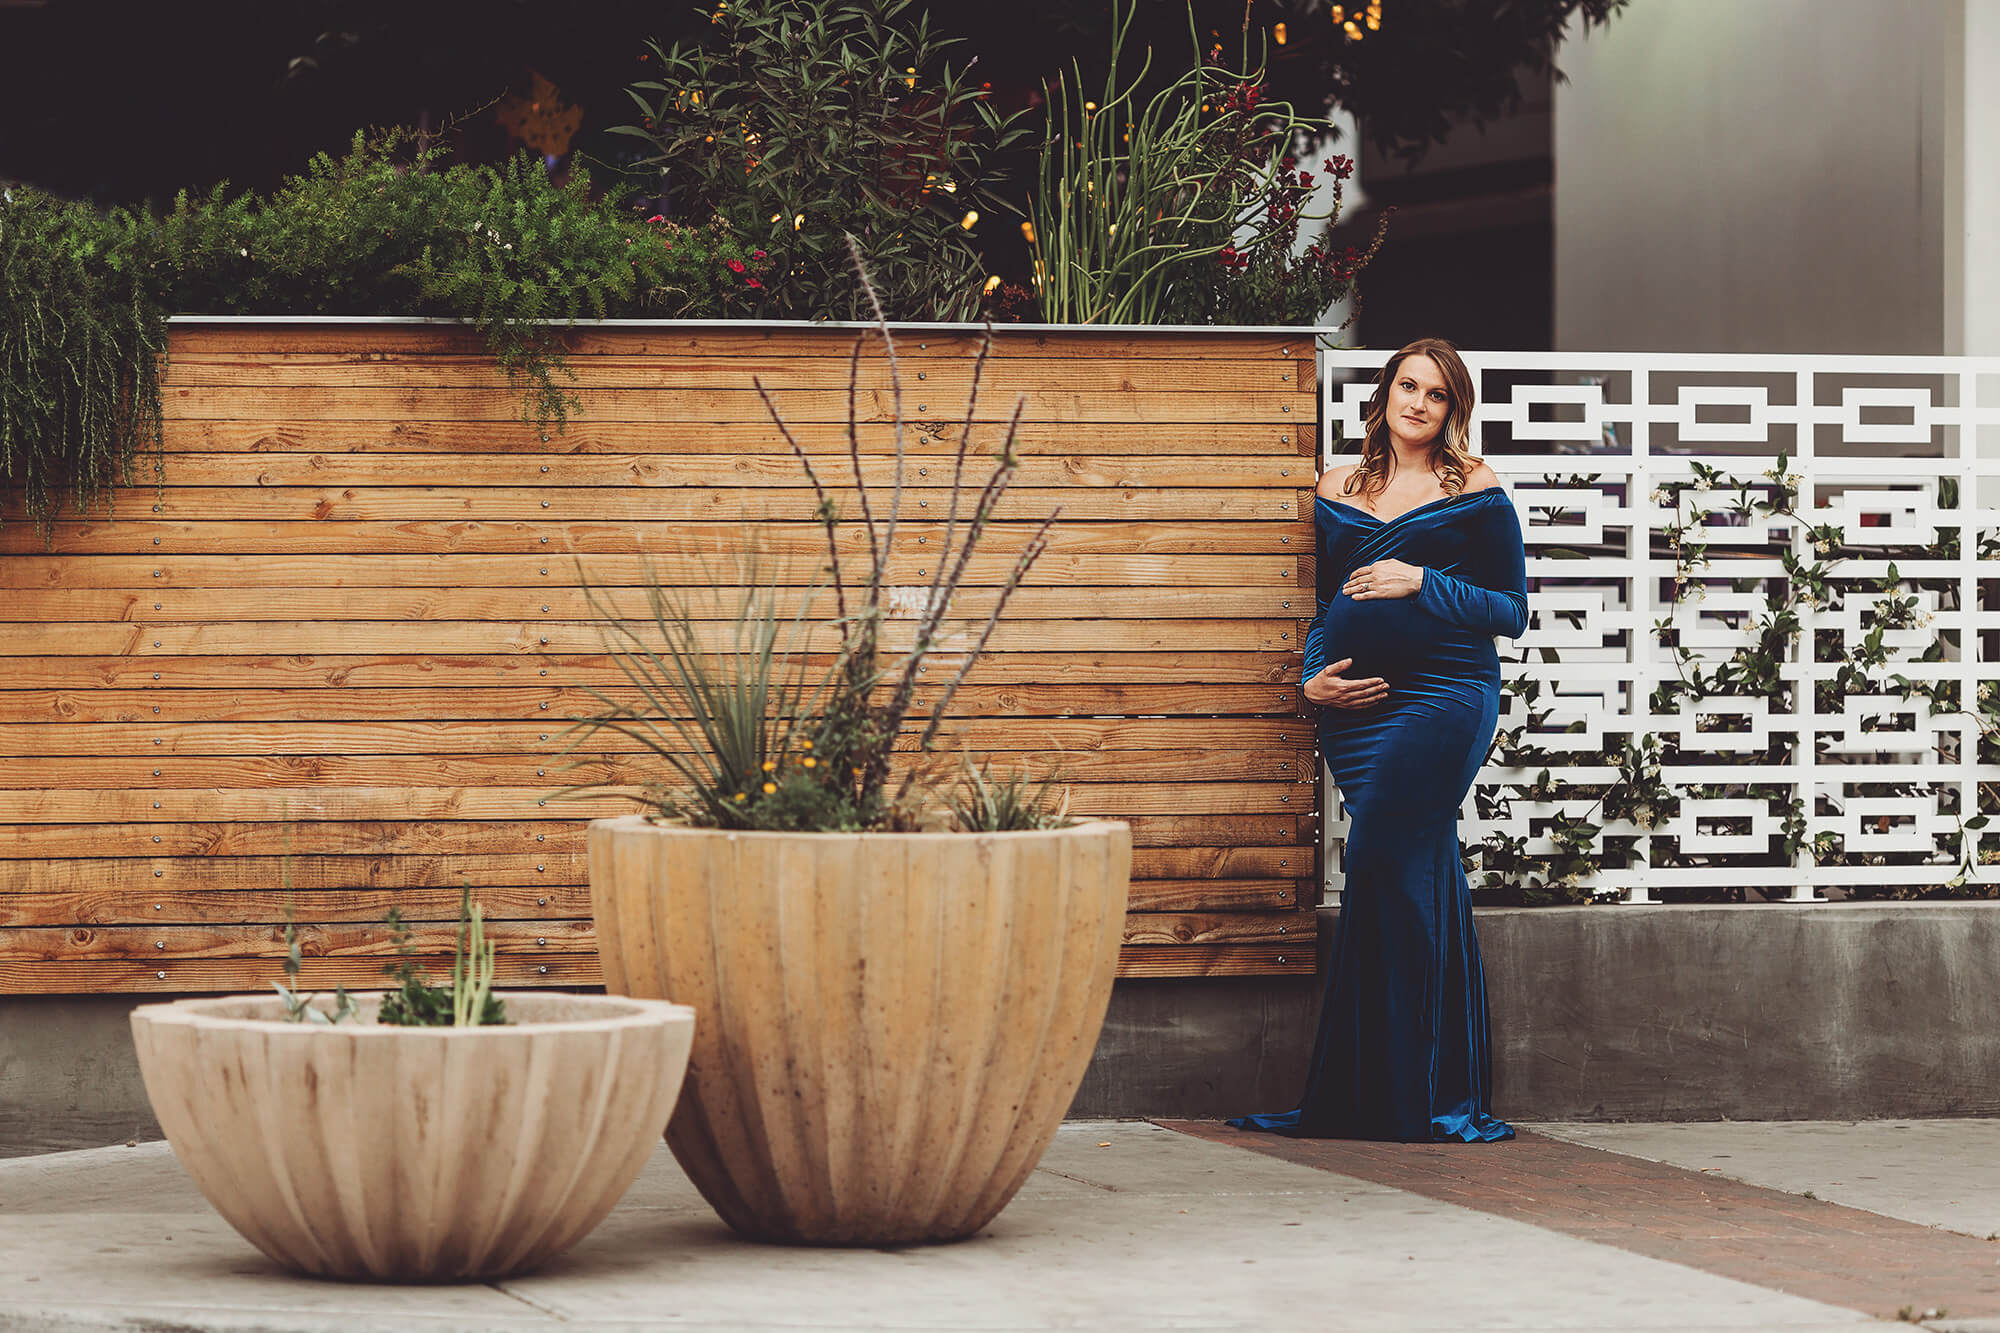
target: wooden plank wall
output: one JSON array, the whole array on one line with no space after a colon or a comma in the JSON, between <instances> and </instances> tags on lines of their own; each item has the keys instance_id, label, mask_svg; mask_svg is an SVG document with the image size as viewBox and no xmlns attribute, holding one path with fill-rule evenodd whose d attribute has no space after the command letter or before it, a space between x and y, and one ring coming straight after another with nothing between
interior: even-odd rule
<instances>
[{"instance_id":1,"label":"wooden plank wall","mask_svg":"<svg viewBox=\"0 0 2000 1333\"><path fill-rule=\"evenodd\" d=\"M628 800L546 801L567 778L550 759L568 717L593 707L581 687L625 688L588 617L580 577L636 610L647 564L664 582L697 586L741 547L745 522L809 578L823 551L810 490L751 386L753 372L769 383L831 484L849 476L844 429L850 331L783 326L598 328L571 337L581 412L565 433L536 431L472 334L417 326L176 325L171 336L164 491L137 485L118 494L114 517L63 523L46 550L16 507L0 512L0 992L260 990L281 972L283 906L294 903L311 984L375 985L389 950L382 915L397 903L428 954L447 951L462 878L487 908L507 985L595 983L583 821L633 808ZM1000 333L981 395L974 445L992 445L1016 399L1025 397L1021 469L953 615L976 624L1037 520L1062 505L1052 541L952 708L972 753L1067 776L1074 811L1131 820L1137 849L1124 976L1311 971L1318 769L1295 678L1312 599L1315 364L1309 339L1235 333ZM911 330L900 337L912 455L893 580L927 584L976 337ZM863 420L888 420L888 372L875 343L863 364ZM651 772L634 753L607 752L584 772L637 789ZM890 476L891 432L870 425L860 441L870 482ZM860 559L860 524L849 523L843 548Z\"/></svg>"}]
</instances>

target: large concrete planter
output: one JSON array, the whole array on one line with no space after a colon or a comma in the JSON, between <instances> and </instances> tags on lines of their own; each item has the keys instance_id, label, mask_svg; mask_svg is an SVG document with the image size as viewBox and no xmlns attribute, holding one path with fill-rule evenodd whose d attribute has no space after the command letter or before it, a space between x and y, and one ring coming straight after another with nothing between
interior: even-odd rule
<instances>
[{"instance_id":1,"label":"large concrete planter","mask_svg":"<svg viewBox=\"0 0 2000 1333\"><path fill-rule=\"evenodd\" d=\"M814 1244L887 1245L962 1239L986 1225L1014 1195L1046 1149L1083 1076L1106 1012L1120 948L1131 858L1130 826L1110 821L1045 832L876 834L740 833L666 826L632 815L590 824L589 859L593 911L606 983L611 992L681 1000L702 1013L684 1095L665 1135L677 1159L707 1200L735 1230L758 1240Z\"/></svg>"},{"instance_id":2,"label":"large concrete planter","mask_svg":"<svg viewBox=\"0 0 2000 1333\"><path fill-rule=\"evenodd\" d=\"M277 997L231 997L142 1006L131 1015L141 1072L156 1115L178 1158L211 1204L248 1240L281 1265L317 1276L398 1281L486 1280L533 1268L571 1246L597 1225L635 1179L673 1108L692 1040L695 1015L685 1006L609 997L517 992L506 996L510 1025L472 1028L389 1028L372 1022L379 996L362 997L363 1022L331 1026L285 1023Z\"/></svg>"}]
</instances>

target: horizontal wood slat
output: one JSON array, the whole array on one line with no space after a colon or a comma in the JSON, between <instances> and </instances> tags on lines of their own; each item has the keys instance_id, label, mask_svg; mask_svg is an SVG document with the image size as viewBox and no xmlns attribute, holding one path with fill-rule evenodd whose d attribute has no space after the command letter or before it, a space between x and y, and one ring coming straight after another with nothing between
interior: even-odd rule
<instances>
[{"instance_id":1,"label":"horizontal wood slat","mask_svg":"<svg viewBox=\"0 0 2000 1333\"><path fill-rule=\"evenodd\" d=\"M698 556L585 553L570 559L552 539L549 555L460 553L343 555L336 560L295 553L248 555L192 554L40 554L0 552L0 601L14 589L173 587L206 588L320 586L403 589L414 587L510 587L645 586L652 582L679 584L719 572ZM1297 587L1300 557L1259 555L1128 555L1051 553L1038 560L1024 580L1024 586L1114 585L1173 585L1231 589L1247 585ZM931 556L898 551L885 560L886 585L929 588L934 565ZM982 550L971 556L966 572L967 586L1005 584L1016 557ZM800 587L818 582L817 567L802 560L769 569L770 580Z\"/></svg>"},{"instance_id":2,"label":"horizontal wood slat","mask_svg":"<svg viewBox=\"0 0 2000 1333\"><path fill-rule=\"evenodd\" d=\"M490 357L485 336L471 327L378 325L343 327L312 323L283 328L264 321L247 325L179 322L172 328L171 358L229 356L251 359L345 357L364 365L403 358L421 363L437 356ZM847 328L729 326L586 327L562 332L556 342L580 364L599 356L676 358L741 357L750 360L835 357L845 364L861 335L864 359L880 356L881 342L874 332ZM989 354L992 359L1068 357L1164 360L1178 364L1221 358L1256 359L1310 356L1314 345L1310 331L1292 335L1200 330L1101 332L1084 329L1019 331L998 329ZM947 330L900 330L893 333L899 355L970 359L983 342L978 332Z\"/></svg>"},{"instance_id":3,"label":"horizontal wood slat","mask_svg":"<svg viewBox=\"0 0 2000 1333\"><path fill-rule=\"evenodd\" d=\"M595 710L599 702L585 691L503 685L485 689L345 688L338 678L311 692L278 688L97 688L0 690L0 724L43 721L143 722L512 719L543 719L560 725ZM1296 686L1219 684L1105 685L986 685L968 681L951 699L947 717L1054 717L1212 715L1295 716L1299 706ZM919 711L929 711L939 687L921 686L914 697ZM633 690L605 689L604 697L637 705L645 701Z\"/></svg>"},{"instance_id":4,"label":"horizontal wood slat","mask_svg":"<svg viewBox=\"0 0 2000 1333\"><path fill-rule=\"evenodd\" d=\"M435 468L440 455L472 455L499 470L476 479L478 485L528 484L544 464L567 485L579 475L607 475L596 456L619 455L625 467L651 461L671 467L676 456L712 454L721 439L746 457L789 452L789 443L769 420L723 425L696 421L621 423L574 419L564 428L542 428L517 421L443 422L414 419L374 422L307 420L253 421L178 420L166 423L161 446L168 456L216 454L304 455L332 468L346 455L394 465L390 474L408 484L409 469ZM1275 423L1178 422L1170 430L1151 423L1094 422L1088 444L1101 455L1178 455L1216 458L1220 464L1258 456L1292 477L1301 476L1298 454L1312 455L1310 427L1292 424L1292 413ZM792 437L811 455L836 457L844 466L851 448L872 459L895 453L899 446L893 428L864 424L851 442L844 424L792 422ZM906 430L899 447L915 459L954 457L963 443L980 455L995 454L1006 433L1006 422L975 423L969 433L954 423L936 422L921 430ZM1031 459L1072 454L1078 443L1075 427L1059 422L1023 421L1015 431L1015 452ZM1216 484L1269 485L1238 461L1230 473L1242 481ZM557 474L554 466L566 460L577 465Z\"/></svg>"},{"instance_id":5,"label":"horizontal wood slat","mask_svg":"<svg viewBox=\"0 0 2000 1333\"><path fill-rule=\"evenodd\" d=\"M167 420L253 420L315 418L324 420L391 421L419 417L434 421L514 422L522 416L521 392L511 388L472 389L304 385L279 387L163 388L163 414ZM1273 422L1306 407L1294 391L1249 388L1229 394L1182 392L1175 381L1156 381L1141 390L1113 393L1048 388L1008 394L982 394L974 408L976 421L1005 423L1018 403L1026 420L1091 423L1109 421L1170 424L1186 421ZM662 422L696 420L723 425L770 422L769 408L747 382L741 389L689 388L666 392L568 387L583 417L600 422ZM786 421L846 423L849 407L846 391L828 388L783 390L773 397ZM915 425L962 422L966 403L962 390L922 394L910 385L903 394L904 420ZM863 389L857 400L861 421L893 423L896 399L887 389Z\"/></svg>"},{"instance_id":6,"label":"horizontal wood slat","mask_svg":"<svg viewBox=\"0 0 2000 1333\"><path fill-rule=\"evenodd\" d=\"M162 555L309 554L320 557L378 553L537 555L546 544L565 565L570 555L642 555L662 562L707 560L711 574L735 578L735 571L713 555L741 538L742 523L441 521L395 523L245 520L228 522L80 525L59 534L54 549L63 555L141 553L158 547ZM1288 554L1289 536L1261 523L1073 523L1065 520L1046 533L1049 557L1110 554L1179 555ZM826 535L817 524L770 522L756 527L769 564L794 563L800 582L811 582L826 557ZM1031 522L995 522L983 533L975 560L985 559L996 582L1011 571L1011 563L1037 534L1045 515ZM947 541L944 522L917 522L907 516L898 529L894 554L921 568ZM866 561L867 535L860 523L842 523L836 528L842 560Z\"/></svg>"},{"instance_id":7,"label":"horizontal wood slat","mask_svg":"<svg viewBox=\"0 0 2000 1333\"><path fill-rule=\"evenodd\" d=\"M172 484L161 490L130 488L114 501L119 529L171 538L174 533L227 521L310 521L318 524L428 521L442 518L570 523L818 522L819 496L808 487L764 485L736 489L572 483L544 475L540 485L268 486L259 488ZM1089 520L1153 521L1282 520L1296 517L1297 496L1267 487L1042 487L1010 487L993 509L995 521L1040 521L1060 507L1065 522ZM900 513L903 520L943 521L952 509L948 488L907 488ZM859 489L842 482L847 460L818 459L826 496L849 521L860 517ZM982 483L992 464L974 459L967 472ZM969 499L958 507L961 523L971 515ZM177 463L169 474L180 480Z\"/></svg>"},{"instance_id":8,"label":"horizontal wood slat","mask_svg":"<svg viewBox=\"0 0 2000 1333\"><path fill-rule=\"evenodd\" d=\"M999 333L973 427L963 426L975 338L961 332L905 332L898 369L909 426L897 440L889 366L866 353L853 443L844 424L853 330L609 325L567 334L581 411L565 430L532 427L474 329L175 324L165 373L167 427L161 475L145 459L110 511L70 517L46 546L10 500L0 504L0 991L180 993L263 988L280 973L286 913L298 923L306 986L376 988L393 951L382 918L397 907L440 975L463 883L486 909L506 986L599 984L589 920L586 820L629 811L664 765L634 739L608 735L564 768L565 728L604 696L647 705L607 654L600 608L645 628L651 583L680 590L710 652L733 645L747 529L790 603L825 576L818 497L754 387L769 385L838 510L837 548L851 578L868 557L855 465L883 521L899 448L908 458L883 607L890 652L911 642L946 543L956 451L968 441L967 476L983 484L1017 401L1019 467L915 689L918 718L943 694L1042 518L1061 509L1048 545L949 706L949 744L1007 774L1057 778L1074 814L1128 819L1136 846L1121 975L1151 977L1311 972L1318 835L1315 741L1296 686L1299 640L1308 612L1316 390L1310 339L1267 334ZM840 635L820 624L801 637L810 669L831 667Z\"/></svg>"},{"instance_id":9,"label":"horizontal wood slat","mask_svg":"<svg viewBox=\"0 0 2000 1333\"><path fill-rule=\"evenodd\" d=\"M430 722L330 722L275 724L185 723L151 726L138 733L119 723L39 723L0 727L0 754L16 756L411 754L422 755L498 753L538 750L551 734L544 723ZM1311 745L1311 729L1293 720L1244 718L1034 719L1026 720L967 718L953 726L970 750L1002 756L1014 751L1031 751L1061 757L1077 752L1166 750L1199 747L1247 751ZM596 751L634 753L646 748L637 738L607 734L592 742ZM923 723L907 720L901 744L912 749Z\"/></svg>"},{"instance_id":10,"label":"horizontal wood slat","mask_svg":"<svg viewBox=\"0 0 2000 1333\"><path fill-rule=\"evenodd\" d=\"M231 452L171 454L172 489L232 486L260 488L390 488L427 486L479 490L526 486L614 488L634 493L680 488L720 488L724 505L735 493L771 489L790 493L806 483L802 466L780 437L772 437L759 452L744 451L753 443L709 426L693 436L704 444L700 453L568 454L552 451L540 456L479 458L475 473L461 451L381 458L362 451L260 454L252 460ZM1023 456L1010 484L1025 490L1175 488L1294 491L1315 476L1294 459L1206 453L1192 440L1170 453L1135 455L1076 451L1097 441L1071 427L1063 454ZM112 493L113 513L142 520L153 514L162 489L141 473L141 482ZM824 486L854 485L852 462L843 439L833 448L808 454ZM911 491L949 485L953 460L906 459L906 484ZM895 457L872 453L862 458L861 483L888 491L895 479ZM983 484L993 466L984 455L967 460L966 473L975 485ZM1187 439L1174 431L1161 434L1179 442Z\"/></svg>"},{"instance_id":11,"label":"horizontal wood slat","mask_svg":"<svg viewBox=\"0 0 2000 1333\"><path fill-rule=\"evenodd\" d=\"M508 393L512 387L489 355L411 356L364 361L328 356L243 357L182 353L169 362L161 384L164 391L248 388L295 390L312 388L418 390L476 389ZM777 396L797 392L846 394L850 366L847 357L709 356L598 355L583 363L577 383L594 391L643 390L682 397L699 390L747 391L760 382ZM1070 392L1121 394L1159 383L1158 361L1144 358L1010 357L988 361L980 392L1010 404L1014 396ZM1298 393L1299 363L1275 358L1218 357L1176 364L1172 391L1236 394L1251 390ZM908 403L964 404L972 384L972 362L965 357L927 352L899 354L901 390ZM865 356L858 368L859 387L869 395L895 391L897 377L884 359Z\"/></svg>"},{"instance_id":12,"label":"horizontal wood slat","mask_svg":"<svg viewBox=\"0 0 2000 1333\"><path fill-rule=\"evenodd\" d=\"M451 588L415 589L318 587L63 589L14 589L0 608L0 623L169 623L194 621L397 621L588 620L593 596L616 617L643 621L651 617L645 590L632 588L582 589L544 586L519 588ZM1214 591L1198 587L1108 587L1018 587L1006 605L1009 619L1208 619L1217 610ZM1286 586L1232 589L1229 603L1235 613L1258 620L1293 616L1310 605L1303 594ZM732 586L667 589L699 616L726 620L741 604L742 592ZM957 617L989 617L998 599L998 588L962 588L949 610ZM911 618L928 600L919 591L891 593L886 607L891 620ZM832 609L830 590L808 605ZM28 631L0 629L0 636L26 635Z\"/></svg>"},{"instance_id":13,"label":"horizontal wood slat","mask_svg":"<svg viewBox=\"0 0 2000 1333\"><path fill-rule=\"evenodd\" d=\"M585 836L582 821L376 820L289 820L285 823L191 821L58 823L14 826L0 842L0 861L87 856L185 856L455 854L582 850ZM1316 836L1312 814L1274 816L1136 815L1127 819L1133 830L1135 872L1183 878L1198 873L1165 860L1147 871L1149 854L1198 856L1276 851L1285 859L1310 856ZM1250 868L1227 873L1269 874L1250 862ZM633 813L629 802L617 813ZM10 865L7 875L23 873Z\"/></svg>"}]
</instances>

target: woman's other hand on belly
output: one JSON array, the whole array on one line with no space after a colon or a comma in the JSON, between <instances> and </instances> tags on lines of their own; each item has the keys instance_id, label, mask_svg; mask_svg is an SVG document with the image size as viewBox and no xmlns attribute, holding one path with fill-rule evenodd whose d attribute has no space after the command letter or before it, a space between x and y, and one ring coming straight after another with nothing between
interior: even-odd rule
<instances>
[{"instance_id":1,"label":"woman's other hand on belly","mask_svg":"<svg viewBox=\"0 0 2000 1333\"><path fill-rule=\"evenodd\" d=\"M1387 682L1379 677L1349 678L1341 674L1352 666L1352 658L1347 658L1332 663L1303 684L1303 691L1308 701L1319 706L1355 710L1370 707L1382 701L1388 690Z\"/></svg>"}]
</instances>

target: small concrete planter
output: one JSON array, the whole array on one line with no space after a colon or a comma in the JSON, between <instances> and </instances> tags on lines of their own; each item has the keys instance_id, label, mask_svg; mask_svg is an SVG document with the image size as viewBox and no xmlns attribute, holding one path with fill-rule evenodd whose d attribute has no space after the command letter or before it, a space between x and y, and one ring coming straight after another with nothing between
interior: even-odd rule
<instances>
[{"instance_id":1,"label":"small concrete planter","mask_svg":"<svg viewBox=\"0 0 2000 1333\"><path fill-rule=\"evenodd\" d=\"M684 1006L611 997L515 992L506 996L509 1025L460 1028L378 1026L373 1020L380 995L360 996L362 1022L329 1026L286 1022L277 996L189 1000L138 1007L131 1017L141 1072L155 1112L178 1159L213 1206L249 1241L284 1267L323 1277L396 1281L485 1281L543 1264L594 1229L636 1178L674 1106L693 1038L694 1012Z\"/></svg>"},{"instance_id":2,"label":"small concrete planter","mask_svg":"<svg viewBox=\"0 0 2000 1333\"><path fill-rule=\"evenodd\" d=\"M763 1241L843 1245L894 1245L962 1239L986 1225L1016 1193L1045 1151L1084 1074L1106 1013L1121 944L1132 854L1129 825L1098 821L1060 830L1000 833L740 833L662 825L635 816L593 821L588 839L593 913L608 990L690 1002L702 1015L684 1095L666 1132L676 1158L707 1200L738 1233Z\"/></svg>"}]
</instances>

